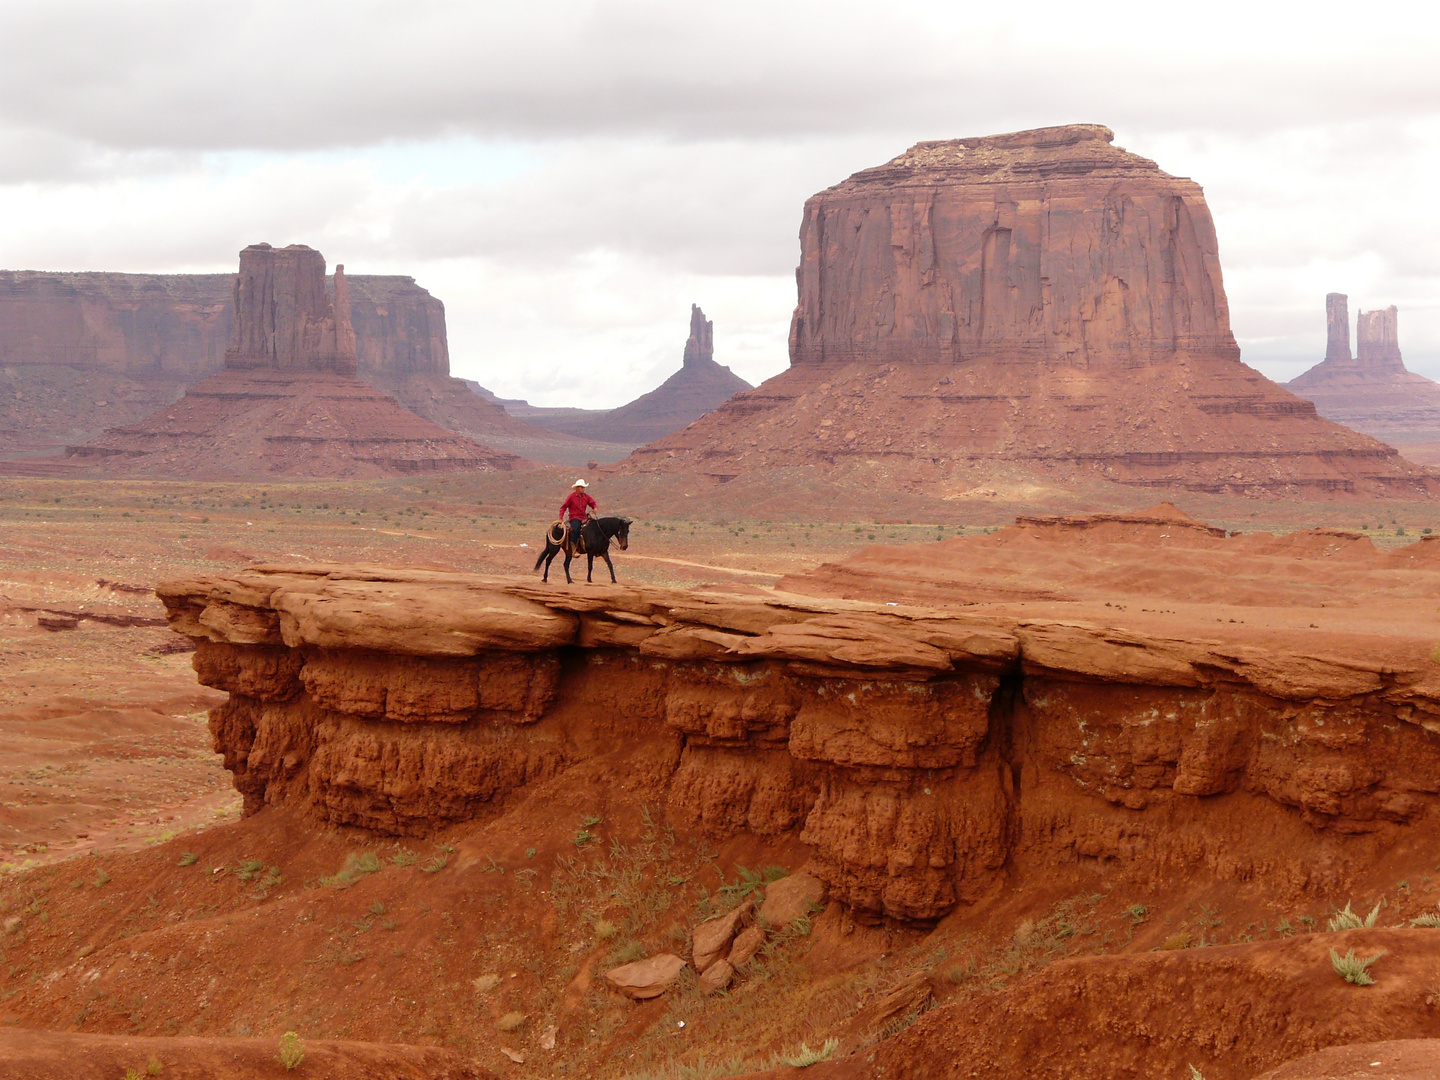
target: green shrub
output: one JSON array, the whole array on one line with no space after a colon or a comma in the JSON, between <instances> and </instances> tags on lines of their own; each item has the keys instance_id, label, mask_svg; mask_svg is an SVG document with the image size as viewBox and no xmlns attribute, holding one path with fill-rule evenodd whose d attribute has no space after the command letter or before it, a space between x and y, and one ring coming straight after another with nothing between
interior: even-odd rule
<instances>
[{"instance_id":1,"label":"green shrub","mask_svg":"<svg viewBox=\"0 0 1440 1080\"><path fill-rule=\"evenodd\" d=\"M297 1033L290 1031L281 1036L278 1058L287 1071L292 1071L300 1066L305 1057L305 1051Z\"/></svg>"},{"instance_id":2,"label":"green shrub","mask_svg":"<svg viewBox=\"0 0 1440 1080\"><path fill-rule=\"evenodd\" d=\"M1410 926L1415 927L1424 927L1433 928L1440 927L1440 913L1427 913L1411 920Z\"/></svg>"},{"instance_id":3,"label":"green shrub","mask_svg":"<svg viewBox=\"0 0 1440 1080\"><path fill-rule=\"evenodd\" d=\"M526 1018L525 1014L515 1011L504 1013L496 1022L496 1027L503 1032L508 1032L513 1031L522 1026Z\"/></svg>"},{"instance_id":4,"label":"green shrub","mask_svg":"<svg viewBox=\"0 0 1440 1080\"><path fill-rule=\"evenodd\" d=\"M723 897L729 905L737 904L765 885L788 875L786 869L775 865L756 870L751 870L737 863L735 867L738 876L735 881L723 885L717 890L716 897Z\"/></svg>"},{"instance_id":5,"label":"green shrub","mask_svg":"<svg viewBox=\"0 0 1440 1080\"><path fill-rule=\"evenodd\" d=\"M1360 959L1356 957L1353 948L1342 958L1333 947L1329 950L1333 969L1347 982L1361 986L1373 985L1375 981L1368 971L1369 966L1385 954L1385 949L1368 958Z\"/></svg>"},{"instance_id":6,"label":"green shrub","mask_svg":"<svg viewBox=\"0 0 1440 1080\"><path fill-rule=\"evenodd\" d=\"M198 860L198 856L190 852L184 852L179 859L177 865L183 867L194 865Z\"/></svg>"}]
</instances>

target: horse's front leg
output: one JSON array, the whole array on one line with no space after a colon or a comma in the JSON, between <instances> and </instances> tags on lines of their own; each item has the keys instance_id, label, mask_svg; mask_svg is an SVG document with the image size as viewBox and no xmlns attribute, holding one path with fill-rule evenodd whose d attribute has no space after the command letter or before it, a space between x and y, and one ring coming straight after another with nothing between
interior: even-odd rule
<instances>
[{"instance_id":1,"label":"horse's front leg","mask_svg":"<svg viewBox=\"0 0 1440 1080\"><path fill-rule=\"evenodd\" d=\"M602 557L609 568L612 580L612 583L618 583L617 580L614 567L608 552L602 555Z\"/></svg>"},{"instance_id":2,"label":"horse's front leg","mask_svg":"<svg viewBox=\"0 0 1440 1080\"><path fill-rule=\"evenodd\" d=\"M587 557L588 561L587 570L587 583L593 583L593 570L594 554L588 554Z\"/></svg>"}]
</instances>

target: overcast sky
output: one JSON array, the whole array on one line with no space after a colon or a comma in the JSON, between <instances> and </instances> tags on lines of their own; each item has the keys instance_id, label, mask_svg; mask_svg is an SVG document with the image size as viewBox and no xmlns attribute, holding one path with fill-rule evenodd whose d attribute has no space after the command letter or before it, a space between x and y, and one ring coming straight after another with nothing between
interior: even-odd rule
<instances>
[{"instance_id":1,"label":"overcast sky","mask_svg":"<svg viewBox=\"0 0 1440 1080\"><path fill-rule=\"evenodd\" d=\"M823 2L517 2L156 0L0 0L0 268L228 272L245 243L309 243L352 273L409 273L447 304L453 371L534 403L613 406L651 388L679 365L692 300L714 320L717 359L754 383L783 369L803 199L855 171L887 160L914 142L1069 122L1108 123L1120 144L1202 184L1215 217L1234 328L1247 361L1275 379L1290 379L1324 355L1324 293L1348 291L1352 309L1399 305L1401 345L1410 368L1440 378L1440 27L1432 5L1158 4Z\"/></svg>"}]
</instances>

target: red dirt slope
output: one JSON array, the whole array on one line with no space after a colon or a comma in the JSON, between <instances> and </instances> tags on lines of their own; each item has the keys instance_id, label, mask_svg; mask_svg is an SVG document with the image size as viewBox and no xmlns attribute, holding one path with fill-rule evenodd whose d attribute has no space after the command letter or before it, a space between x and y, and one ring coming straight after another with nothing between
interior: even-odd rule
<instances>
[{"instance_id":1,"label":"red dirt slope","mask_svg":"<svg viewBox=\"0 0 1440 1080\"><path fill-rule=\"evenodd\" d=\"M1383 1080L1431 1080L1440 1075L1440 1039L1413 1039L1350 1045L1331 1048L1298 1059L1264 1074L1255 1080Z\"/></svg>"},{"instance_id":2,"label":"red dirt slope","mask_svg":"<svg viewBox=\"0 0 1440 1080\"><path fill-rule=\"evenodd\" d=\"M33 1031L0 1027L0 1078L19 1080L75 1080L80 1077L121 1078L132 1070L140 1076L160 1076L170 1080L252 1080L297 1076L322 1076L330 1080L484 1080L494 1075L451 1052L434 1048L345 1041L302 1041L301 1072L289 1071L279 1062L277 1039L229 1039L138 1037Z\"/></svg>"},{"instance_id":3,"label":"red dirt slope","mask_svg":"<svg viewBox=\"0 0 1440 1080\"><path fill-rule=\"evenodd\" d=\"M1440 932L1430 929L1357 931L1304 936L1280 942L1063 960L999 993L933 1010L872 1053L809 1071L810 1080L850 1080L865 1077L934 1080L982 1075L1047 1080L1138 1080L1184 1076L1187 1063L1197 1067L1206 1080L1248 1080L1271 1065L1328 1046L1390 1038L1440 1038L1440 1003L1434 999L1435 974L1440 963ZM1365 956L1386 952L1372 968L1376 985L1361 988L1345 982L1331 969L1330 948ZM1330 1078L1329 1072L1281 1070L1275 1076Z\"/></svg>"}]
</instances>

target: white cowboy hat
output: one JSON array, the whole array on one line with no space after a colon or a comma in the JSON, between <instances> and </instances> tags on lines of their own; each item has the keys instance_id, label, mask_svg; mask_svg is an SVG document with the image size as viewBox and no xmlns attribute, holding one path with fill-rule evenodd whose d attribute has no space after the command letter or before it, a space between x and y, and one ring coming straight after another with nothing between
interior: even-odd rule
<instances>
[{"instance_id":1,"label":"white cowboy hat","mask_svg":"<svg viewBox=\"0 0 1440 1080\"><path fill-rule=\"evenodd\" d=\"M587 481L582 478L575 480L573 487L579 488L583 488L588 487Z\"/></svg>"}]
</instances>

